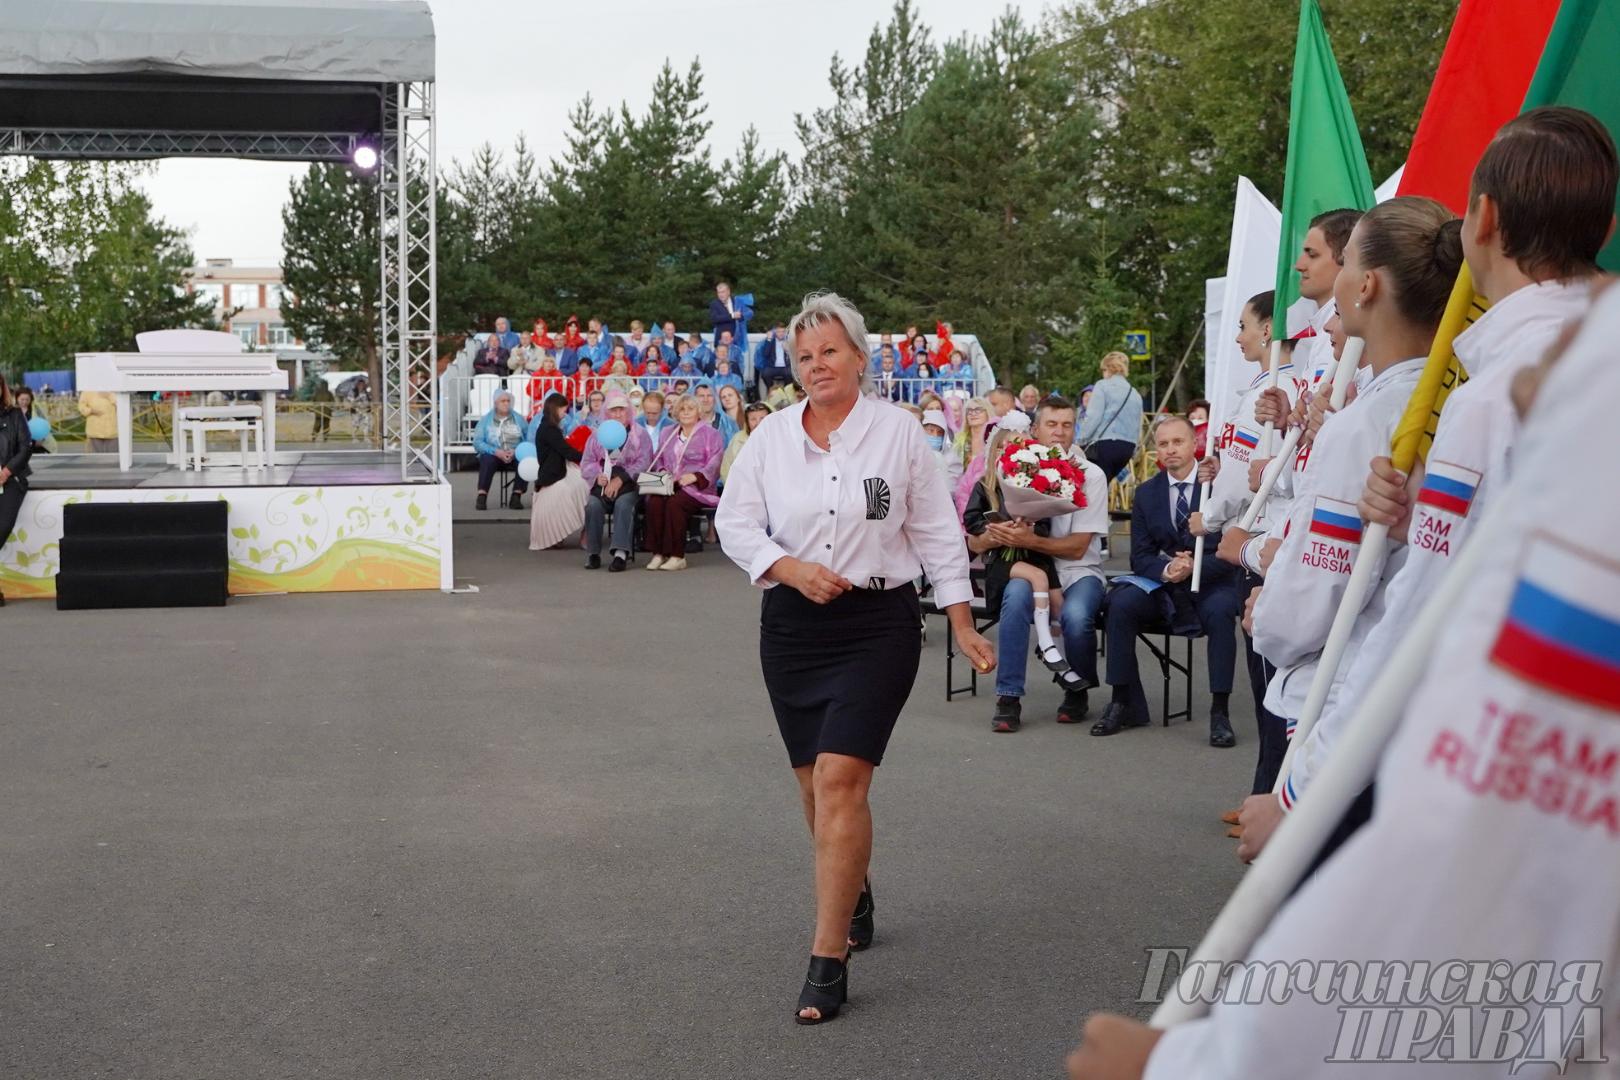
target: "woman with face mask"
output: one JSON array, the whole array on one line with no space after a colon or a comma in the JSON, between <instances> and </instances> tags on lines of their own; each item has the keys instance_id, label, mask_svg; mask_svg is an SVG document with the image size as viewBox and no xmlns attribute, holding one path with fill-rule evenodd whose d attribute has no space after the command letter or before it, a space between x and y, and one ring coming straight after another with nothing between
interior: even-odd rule
<instances>
[{"instance_id":1,"label":"woman with face mask","mask_svg":"<svg viewBox=\"0 0 1620 1080\"><path fill-rule=\"evenodd\" d=\"M962 461L947 437L947 420L943 411L936 409L925 411L922 421L928 444L948 489L953 489L963 470Z\"/></svg>"}]
</instances>

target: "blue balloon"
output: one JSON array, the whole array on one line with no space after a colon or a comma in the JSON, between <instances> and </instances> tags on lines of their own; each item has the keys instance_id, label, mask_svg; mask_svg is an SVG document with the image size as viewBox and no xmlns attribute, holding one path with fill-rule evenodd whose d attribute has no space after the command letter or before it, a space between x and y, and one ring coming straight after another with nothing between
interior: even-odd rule
<instances>
[{"instance_id":1,"label":"blue balloon","mask_svg":"<svg viewBox=\"0 0 1620 1080\"><path fill-rule=\"evenodd\" d=\"M521 461L537 457L537 450L535 444L531 442L525 441L517 445L515 449L515 460Z\"/></svg>"},{"instance_id":2,"label":"blue balloon","mask_svg":"<svg viewBox=\"0 0 1620 1080\"><path fill-rule=\"evenodd\" d=\"M609 419L603 421L596 429L596 437L599 443L608 451L615 451L622 447L627 439L628 433L623 423L617 420Z\"/></svg>"},{"instance_id":3,"label":"blue balloon","mask_svg":"<svg viewBox=\"0 0 1620 1080\"><path fill-rule=\"evenodd\" d=\"M51 434L51 428L47 419L43 417L33 417L28 422L28 428L31 438L37 442L44 441Z\"/></svg>"}]
</instances>

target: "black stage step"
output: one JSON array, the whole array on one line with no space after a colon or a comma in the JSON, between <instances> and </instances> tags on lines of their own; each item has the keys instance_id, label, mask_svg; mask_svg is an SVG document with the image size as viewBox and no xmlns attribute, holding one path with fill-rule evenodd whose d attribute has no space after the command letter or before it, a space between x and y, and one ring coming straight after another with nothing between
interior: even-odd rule
<instances>
[{"instance_id":1,"label":"black stage step","mask_svg":"<svg viewBox=\"0 0 1620 1080\"><path fill-rule=\"evenodd\" d=\"M226 604L228 575L227 502L217 500L195 502L72 504L65 507L60 569L56 577L58 610L136 607L220 606Z\"/></svg>"}]
</instances>

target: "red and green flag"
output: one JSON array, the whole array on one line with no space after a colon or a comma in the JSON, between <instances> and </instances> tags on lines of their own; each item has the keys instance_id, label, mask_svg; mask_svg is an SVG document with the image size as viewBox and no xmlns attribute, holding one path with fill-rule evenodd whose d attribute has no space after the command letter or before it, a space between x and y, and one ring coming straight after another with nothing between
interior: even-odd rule
<instances>
[{"instance_id":1,"label":"red and green flag","mask_svg":"<svg viewBox=\"0 0 1620 1080\"><path fill-rule=\"evenodd\" d=\"M1620 86L1615 79L1616 65L1620 60L1620 5L1611 0L1563 0L1524 100L1524 110L1549 105L1562 105L1580 109L1595 116L1620 144ZM1620 272L1620 238L1612 237L1597 260L1604 269Z\"/></svg>"},{"instance_id":2,"label":"red and green flag","mask_svg":"<svg viewBox=\"0 0 1620 1080\"><path fill-rule=\"evenodd\" d=\"M1559 6L1559 0L1461 0L1412 143L1397 195L1422 195L1439 200L1459 216L1465 213L1470 180L1476 164L1498 128L1519 113Z\"/></svg>"},{"instance_id":3,"label":"red and green flag","mask_svg":"<svg viewBox=\"0 0 1620 1080\"><path fill-rule=\"evenodd\" d=\"M1466 159L1466 174L1461 182L1466 204L1467 180L1495 129L1520 111L1555 104L1579 108L1594 115L1620 143L1620 93L1614 92L1614 58L1620 57L1620 5L1611 0L1562 0L1521 99L1522 109L1496 119L1471 114L1476 124L1495 119L1488 132L1477 139L1479 149ZM1405 472L1427 454L1448 392L1468 377L1453 351L1452 341L1486 309L1484 299L1476 294L1466 264L1460 274L1440 326L1422 377L1393 438L1392 463ZM1475 68L1473 83L1477 87L1495 78L1492 63L1521 71L1525 66L1523 57L1506 58L1501 51L1460 58L1459 63ZM1502 5L1488 1L1466 6L1457 20L1462 21L1467 7L1485 9L1472 13L1479 18L1502 19L1505 29L1515 18L1528 17L1518 4ZM1613 238L1599 255L1600 265L1610 271L1620 270L1620 242ZM1444 118L1452 102L1436 102L1433 91L1423 114L1426 121L1432 111ZM1533 33L1519 40L1517 48L1528 50L1537 42ZM1506 35L1480 35L1510 48L1512 38ZM1510 86L1496 85L1493 90L1498 96L1512 89ZM1541 0L1523 0L1524 7L1541 6ZM1412 193L1431 194L1431 190L1416 189Z\"/></svg>"}]
</instances>

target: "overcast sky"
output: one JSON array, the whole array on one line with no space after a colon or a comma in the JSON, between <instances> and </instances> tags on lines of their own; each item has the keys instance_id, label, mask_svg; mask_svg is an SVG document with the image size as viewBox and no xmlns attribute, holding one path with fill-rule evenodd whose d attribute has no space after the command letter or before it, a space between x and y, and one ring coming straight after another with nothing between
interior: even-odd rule
<instances>
[{"instance_id":1,"label":"overcast sky","mask_svg":"<svg viewBox=\"0 0 1620 1080\"><path fill-rule=\"evenodd\" d=\"M797 152L793 117L831 102L826 70L835 51L853 66L862 56L873 25L888 21L892 0L751 0L735 3L666 0L432 0L437 37L438 147L441 167L487 141L505 151L521 130L542 162L562 153L568 111L588 92L599 105L628 100L634 113L645 110L654 77L667 56L682 73L694 57L702 62L715 161L731 151L750 123L758 129L765 149ZM233 257L239 265L280 261L280 213L290 180L303 172L302 165L190 159L163 161L145 183L162 218L189 231L196 257ZM917 7L937 42L966 33L982 34L1008 5L1035 23L1049 4L1037 0L917 0Z\"/></svg>"}]
</instances>

